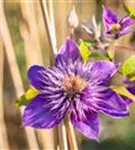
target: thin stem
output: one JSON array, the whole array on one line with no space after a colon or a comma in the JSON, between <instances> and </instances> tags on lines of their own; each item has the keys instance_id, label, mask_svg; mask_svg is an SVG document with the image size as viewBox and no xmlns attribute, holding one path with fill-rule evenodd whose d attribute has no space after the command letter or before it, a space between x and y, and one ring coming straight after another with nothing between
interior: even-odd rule
<instances>
[{"instance_id":1,"label":"thin stem","mask_svg":"<svg viewBox=\"0 0 135 150\"><path fill-rule=\"evenodd\" d=\"M117 41L115 40L113 40L111 47L112 52L113 50L113 56L114 56L112 61L115 62L115 57L116 51L115 53L116 47L116 45Z\"/></svg>"},{"instance_id":2,"label":"thin stem","mask_svg":"<svg viewBox=\"0 0 135 150\"><path fill-rule=\"evenodd\" d=\"M74 31L75 29L74 28L70 28L70 38L73 40L75 40L75 36Z\"/></svg>"},{"instance_id":3,"label":"thin stem","mask_svg":"<svg viewBox=\"0 0 135 150\"><path fill-rule=\"evenodd\" d=\"M123 51L124 50L131 50L131 51L135 50L135 47L128 46L122 45L118 45L117 43L116 48L118 48Z\"/></svg>"}]
</instances>

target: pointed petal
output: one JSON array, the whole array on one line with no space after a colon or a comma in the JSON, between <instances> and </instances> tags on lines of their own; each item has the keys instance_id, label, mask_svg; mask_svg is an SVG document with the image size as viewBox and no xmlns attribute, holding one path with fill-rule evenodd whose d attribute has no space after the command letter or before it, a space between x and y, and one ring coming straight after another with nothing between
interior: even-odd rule
<instances>
[{"instance_id":1,"label":"pointed petal","mask_svg":"<svg viewBox=\"0 0 135 150\"><path fill-rule=\"evenodd\" d=\"M128 108L128 104L126 99L123 98L119 95L110 89L106 89L106 91L102 91L102 93L98 93L98 95L95 99L97 107L98 110L105 113L105 114L115 117L124 117L129 116Z\"/></svg>"},{"instance_id":2,"label":"pointed petal","mask_svg":"<svg viewBox=\"0 0 135 150\"><path fill-rule=\"evenodd\" d=\"M96 61L92 63L90 67L90 75L91 79L90 79L94 86L95 84L98 85L103 85L107 84L111 77L117 72L119 65L117 65L111 62L107 61Z\"/></svg>"},{"instance_id":3,"label":"pointed petal","mask_svg":"<svg viewBox=\"0 0 135 150\"><path fill-rule=\"evenodd\" d=\"M114 12L107 8L104 8L103 10L102 19L103 17L103 22L106 28L107 29L108 29L110 24L117 23L118 21L117 16Z\"/></svg>"},{"instance_id":4,"label":"pointed petal","mask_svg":"<svg viewBox=\"0 0 135 150\"><path fill-rule=\"evenodd\" d=\"M120 20L120 24L122 28L123 29L130 26L131 25L135 24L135 20L131 19L130 16L126 16L124 17Z\"/></svg>"},{"instance_id":5,"label":"pointed petal","mask_svg":"<svg viewBox=\"0 0 135 150\"><path fill-rule=\"evenodd\" d=\"M130 33L134 32L134 30L128 27L125 28L119 32L119 37L122 36L123 36Z\"/></svg>"},{"instance_id":6,"label":"pointed petal","mask_svg":"<svg viewBox=\"0 0 135 150\"><path fill-rule=\"evenodd\" d=\"M23 118L23 125L26 126L30 126L36 128L51 128L57 125L62 119L64 117L67 110L69 106L69 104L65 103L61 110L58 106L56 110L52 110L54 106L56 106L55 102L51 108L48 101L48 100L45 95L38 95L31 101L28 104L24 111Z\"/></svg>"},{"instance_id":7,"label":"pointed petal","mask_svg":"<svg viewBox=\"0 0 135 150\"><path fill-rule=\"evenodd\" d=\"M93 111L88 111L90 112L85 113L86 118L82 120L77 120L75 114L73 113L71 113L71 121L74 126L84 135L88 138L90 139L97 140L98 142L99 127L99 122L98 115L97 113Z\"/></svg>"},{"instance_id":8,"label":"pointed petal","mask_svg":"<svg viewBox=\"0 0 135 150\"><path fill-rule=\"evenodd\" d=\"M124 79L124 83L125 83L127 88L129 91L130 92L135 95L135 81L130 81L126 76Z\"/></svg>"},{"instance_id":9,"label":"pointed petal","mask_svg":"<svg viewBox=\"0 0 135 150\"><path fill-rule=\"evenodd\" d=\"M31 66L28 71L27 73L27 77L29 81L33 86L39 90L40 88L39 76L39 72L44 71L45 71L45 68L41 66L35 65L33 66Z\"/></svg>"},{"instance_id":10,"label":"pointed petal","mask_svg":"<svg viewBox=\"0 0 135 150\"><path fill-rule=\"evenodd\" d=\"M67 38L67 39L63 45L61 47L56 57L55 62L56 65L60 63L61 63L62 58L66 63L68 60L72 60L73 62L77 60L77 59L81 59L81 58L77 44L69 38Z\"/></svg>"},{"instance_id":11,"label":"pointed petal","mask_svg":"<svg viewBox=\"0 0 135 150\"><path fill-rule=\"evenodd\" d=\"M126 104L129 105L133 102L132 100L126 97L122 96L123 99ZM132 93L132 92L131 91L131 93Z\"/></svg>"},{"instance_id":12,"label":"pointed petal","mask_svg":"<svg viewBox=\"0 0 135 150\"><path fill-rule=\"evenodd\" d=\"M60 83L59 82L59 77L63 76L61 75L63 74L58 73L53 69L49 68L51 69L47 68L47 69L41 66L36 65L32 66L31 66L28 71L27 76L29 81L36 89L44 91L42 90L45 90L47 88L54 88L54 86L56 91L56 87L58 87Z\"/></svg>"}]
</instances>

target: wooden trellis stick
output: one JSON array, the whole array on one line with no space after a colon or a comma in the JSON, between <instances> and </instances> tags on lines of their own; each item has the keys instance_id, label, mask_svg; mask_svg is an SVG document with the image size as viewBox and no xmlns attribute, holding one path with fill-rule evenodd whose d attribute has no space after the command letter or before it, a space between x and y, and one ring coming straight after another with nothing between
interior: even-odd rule
<instances>
[{"instance_id":1,"label":"wooden trellis stick","mask_svg":"<svg viewBox=\"0 0 135 150\"><path fill-rule=\"evenodd\" d=\"M66 124L67 133L69 142L70 149L73 150L78 150L78 146L77 143L76 138L73 127L70 121L67 119Z\"/></svg>"},{"instance_id":2,"label":"wooden trellis stick","mask_svg":"<svg viewBox=\"0 0 135 150\"><path fill-rule=\"evenodd\" d=\"M23 16L24 21L21 25L20 30L21 28L21 34L24 42L25 54L26 58L27 66L28 67L34 64L43 64L41 49L39 38L39 36L36 19L35 8L35 3L25 2L21 2L21 8ZM42 148L47 150L52 149L56 149L56 144L54 136L54 129L47 130L43 129L45 130L41 129L43 130L37 130L36 129L39 140L39 141L42 146Z\"/></svg>"},{"instance_id":3,"label":"wooden trellis stick","mask_svg":"<svg viewBox=\"0 0 135 150\"><path fill-rule=\"evenodd\" d=\"M21 31L21 35L23 39L24 44L24 48L26 60L27 66L28 67L34 64L38 64L43 65L43 61L42 56L40 44L38 32L36 19L35 8L35 3L32 3L27 1L25 2L21 2L20 4L23 17L23 21L20 23L21 27L20 26Z\"/></svg>"},{"instance_id":4,"label":"wooden trellis stick","mask_svg":"<svg viewBox=\"0 0 135 150\"><path fill-rule=\"evenodd\" d=\"M1 37L0 38L0 149L9 149L7 134L6 127L4 119L4 110L3 95L3 85L4 77L3 79L4 71L4 50L3 43Z\"/></svg>"},{"instance_id":5,"label":"wooden trellis stick","mask_svg":"<svg viewBox=\"0 0 135 150\"><path fill-rule=\"evenodd\" d=\"M43 13L43 17L45 25L47 31L47 35L49 40L49 43L51 47L52 51L52 52L55 56L57 53L57 49L55 43L52 41L56 41L56 37L54 37L55 33L54 35L54 28L51 28L53 23L51 23L48 12L47 7L47 3L46 5L47 1L44 1L40 0L41 8Z\"/></svg>"},{"instance_id":6,"label":"wooden trellis stick","mask_svg":"<svg viewBox=\"0 0 135 150\"><path fill-rule=\"evenodd\" d=\"M54 51L54 54L58 53L57 52L57 42L56 35L55 26L54 17L54 13L53 0L49 0L48 2L49 6L48 9L49 7L49 14L50 18L49 16L50 20L51 29L52 33L52 37L54 37L53 40L54 49L56 50L56 52Z\"/></svg>"},{"instance_id":7,"label":"wooden trellis stick","mask_svg":"<svg viewBox=\"0 0 135 150\"><path fill-rule=\"evenodd\" d=\"M4 1L1 1L0 4L0 33L2 37L5 48L6 53L12 77L16 92L17 97L20 97L24 92L23 84L21 78L19 70L16 59L14 50L12 42L11 37L7 23L6 17L4 11ZM39 149L36 138L34 130L29 128L25 128L25 131L28 142L29 149L33 149L33 148L38 150ZM22 114L24 108L21 108L20 111Z\"/></svg>"},{"instance_id":8,"label":"wooden trellis stick","mask_svg":"<svg viewBox=\"0 0 135 150\"><path fill-rule=\"evenodd\" d=\"M59 140L60 150L68 150L67 136L66 129L64 122L63 120L59 126L58 124L58 130Z\"/></svg>"},{"instance_id":9,"label":"wooden trellis stick","mask_svg":"<svg viewBox=\"0 0 135 150\"><path fill-rule=\"evenodd\" d=\"M50 18L48 13L46 1L44 1L40 0L41 7L44 19L45 26L47 31L49 41L52 51L53 55L56 55L57 53L56 43L55 28L54 22L53 11L53 2L51 1L49 1L49 5L51 17ZM62 150L68 150L68 146L67 139L66 130L63 120L62 122L58 127L59 140L60 148Z\"/></svg>"}]
</instances>

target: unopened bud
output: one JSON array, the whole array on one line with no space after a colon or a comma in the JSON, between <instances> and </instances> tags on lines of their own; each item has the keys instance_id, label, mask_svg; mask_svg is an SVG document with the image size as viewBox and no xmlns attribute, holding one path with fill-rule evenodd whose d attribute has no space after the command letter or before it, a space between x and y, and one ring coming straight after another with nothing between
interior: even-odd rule
<instances>
[{"instance_id":1,"label":"unopened bud","mask_svg":"<svg viewBox=\"0 0 135 150\"><path fill-rule=\"evenodd\" d=\"M70 28L76 28L79 24L78 17L75 10L75 8L74 6L70 13L67 19L67 22Z\"/></svg>"}]
</instances>

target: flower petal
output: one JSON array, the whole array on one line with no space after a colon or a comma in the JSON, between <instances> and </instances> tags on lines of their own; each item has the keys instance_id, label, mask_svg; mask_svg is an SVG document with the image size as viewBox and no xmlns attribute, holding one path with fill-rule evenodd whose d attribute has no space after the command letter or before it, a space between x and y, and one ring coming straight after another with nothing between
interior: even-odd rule
<instances>
[{"instance_id":1,"label":"flower petal","mask_svg":"<svg viewBox=\"0 0 135 150\"><path fill-rule=\"evenodd\" d=\"M56 87L59 87L60 82L59 81L60 78L64 76L63 75L61 72L58 72L56 73L55 69L49 68L45 68L41 66L35 65L33 66L31 66L28 71L27 75L28 79L33 86L37 89L41 91L44 91L49 88L56 88L54 89L55 91L59 88Z\"/></svg>"},{"instance_id":2,"label":"flower petal","mask_svg":"<svg viewBox=\"0 0 135 150\"><path fill-rule=\"evenodd\" d=\"M82 120L81 121L76 119L76 117L74 113L71 113L71 121L74 126L84 135L88 138L95 140L99 141L98 140L99 128L99 122L98 115L97 113L93 111L88 111L90 112L85 113L86 118Z\"/></svg>"},{"instance_id":3,"label":"flower petal","mask_svg":"<svg viewBox=\"0 0 135 150\"><path fill-rule=\"evenodd\" d=\"M64 116L69 106L69 102L68 105L65 101L64 107L63 105L61 110L58 106L57 108L59 109L53 110L50 108L48 100L45 95L38 95L31 101L28 104L24 111L23 118L23 125L26 126L30 126L36 128L49 128L53 127L59 123L61 123L60 122ZM52 109L56 104L54 106L54 103Z\"/></svg>"},{"instance_id":4,"label":"flower petal","mask_svg":"<svg viewBox=\"0 0 135 150\"><path fill-rule=\"evenodd\" d=\"M124 29L120 31L118 36L120 37L133 32L134 30L128 27L124 28Z\"/></svg>"},{"instance_id":5,"label":"flower petal","mask_svg":"<svg viewBox=\"0 0 135 150\"><path fill-rule=\"evenodd\" d=\"M103 22L106 28L107 29L108 29L110 24L117 23L118 21L117 16L114 12L107 8L104 8L103 10L102 19L103 17Z\"/></svg>"},{"instance_id":6,"label":"flower petal","mask_svg":"<svg viewBox=\"0 0 135 150\"><path fill-rule=\"evenodd\" d=\"M111 62L107 61L96 61L92 63L90 67L90 80L93 85L103 85L107 84L111 77L117 72L119 65L117 65Z\"/></svg>"},{"instance_id":7,"label":"flower petal","mask_svg":"<svg viewBox=\"0 0 135 150\"><path fill-rule=\"evenodd\" d=\"M106 89L105 91L102 91L102 93L98 93L96 98L95 96L93 99L95 100L97 108L99 111L104 112L104 113L114 117L124 117L129 116L129 113L127 108L128 106L127 100L123 98L115 92L110 89Z\"/></svg>"},{"instance_id":8,"label":"flower petal","mask_svg":"<svg viewBox=\"0 0 135 150\"><path fill-rule=\"evenodd\" d=\"M77 44L69 38L67 38L67 39L63 45L61 47L57 55L55 60L55 64L58 65L62 58L66 63L68 60L72 60L73 62L77 60L77 59L81 59L81 58Z\"/></svg>"},{"instance_id":9,"label":"flower petal","mask_svg":"<svg viewBox=\"0 0 135 150\"><path fill-rule=\"evenodd\" d=\"M29 81L33 86L39 90L40 90L39 76L39 72L41 71L45 71L45 68L41 66L35 65L33 66L31 66L28 71L27 73L27 77Z\"/></svg>"},{"instance_id":10,"label":"flower petal","mask_svg":"<svg viewBox=\"0 0 135 150\"><path fill-rule=\"evenodd\" d=\"M129 105L133 102L132 100L124 96L122 96L123 99L126 104Z\"/></svg>"},{"instance_id":11,"label":"flower petal","mask_svg":"<svg viewBox=\"0 0 135 150\"><path fill-rule=\"evenodd\" d=\"M130 16L126 16L124 17L120 20L120 24L122 28L123 29L130 26L131 25L135 24L135 20L131 19Z\"/></svg>"},{"instance_id":12,"label":"flower petal","mask_svg":"<svg viewBox=\"0 0 135 150\"><path fill-rule=\"evenodd\" d=\"M125 83L127 88L129 91L130 92L135 95L135 81L130 81L126 76L124 79L124 83Z\"/></svg>"}]
</instances>

